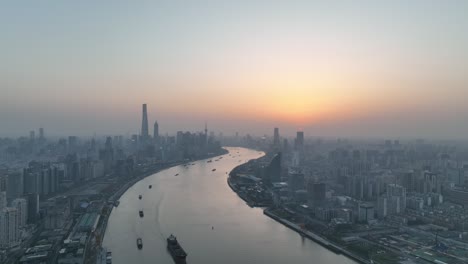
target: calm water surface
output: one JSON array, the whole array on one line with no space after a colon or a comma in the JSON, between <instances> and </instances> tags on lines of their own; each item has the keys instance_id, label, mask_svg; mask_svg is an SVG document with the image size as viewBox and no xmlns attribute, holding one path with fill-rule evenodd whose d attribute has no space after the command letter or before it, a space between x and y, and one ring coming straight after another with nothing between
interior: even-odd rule
<instances>
[{"instance_id":1,"label":"calm water surface","mask_svg":"<svg viewBox=\"0 0 468 264\"><path fill-rule=\"evenodd\" d=\"M174 263L166 249L166 237L172 233L176 235L181 244L188 254L187 264L233 263L300 263L333 264L338 263L349 264L355 262L341 255L337 255L312 241L302 238L299 234L276 222L263 214L262 209L249 207L227 185L227 175L235 166L264 155L257 151L241 148L228 148L231 155L223 155L221 160L207 163L205 159L187 167L181 166L173 167L148 177L135 184L121 197L119 207L115 208L111 214L103 243L113 253L113 264L146 263L170 264ZM143 241L143 250L137 250L136 240L140 236ZM139 210L144 210L144 217L140 218L138 214ZM141 193L142 200L137 199ZM147 188L151 183L152 189Z\"/></svg>"}]
</instances>

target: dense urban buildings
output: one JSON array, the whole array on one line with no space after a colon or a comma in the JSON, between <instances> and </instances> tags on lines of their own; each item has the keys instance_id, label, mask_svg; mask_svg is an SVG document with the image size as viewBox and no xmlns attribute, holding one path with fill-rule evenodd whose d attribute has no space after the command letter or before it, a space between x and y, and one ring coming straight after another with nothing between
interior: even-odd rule
<instances>
[{"instance_id":1,"label":"dense urban buildings","mask_svg":"<svg viewBox=\"0 0 468 264\"><path fill-rule=\"evenodd\" d=\"M2 166L0 172L0 218L2 258L9 263L15 259L23 259L24 264L29 259L54 259L59 263L79 262L89 258L96 259L107 254L103 251L89 249L102 242L104 229L100 228L106 221L108 214L117 201L115 193L149 172L174 164L221 153L221 140L225 145L249 147L265 151L266 156L240 166L230 173L229 184L249 205L266 207L265 214L300 231L313 239L315 235L334 243L335 249L356 260L366 263L393 263L399 259L407 259L408 263L422 263L422 259L427 262L464 263L467 259L465 226L468 220L466 205L468 200L468 146L448 142L444 143L419 140L367 140L333 139L307 137L299 130L294 138L280 135L279 128L274 128L271 136L256 137L251 135L216 136L208 131L207 125L199 132L178 131L175 135L160 135L158 121L154 122L152 137L146 127L148 112L143 105L142 133L129 136L109 136L89 139L72 136L55 140L31 134L26 141L22 139L2 141ZM19 254L11 249L27 244L29 250ZM57 238L46 245L34 243L42 238ZM389 240L399 245L388 249L385 245ZM363 250L371 245L373 249L364 255Z\"/></svg>"},{"instance_id":2,"label":"dense urban buildings","mask_svg":"<svg viewBox=\"0 0 468 264\"><path fill-rule=\"evenodd\" d=\"M225 153L216 137L208 135L208 129L206 124L202 132L179 132L175 135L160 136L158 122L154 122L154 129L151 137L148 128L148 118L147 105L143 103L140 135L81 138L76 136L71 136L55 139L45 137L44 129L40 127L37 138L35 131L31 131L28 138L21 137L17 139L0 139L0 262L5 263L94 263L101 255L110 256L100 248L107 220L113 207L118 205L118 197L133 183L140 179L164 168L188 161L208 157Z\"/></svg>"},{"instance_id":3,"label":"dense urban buildings","mask_svg":"<svg viewBox=\"0 0 468 264\"><path fill-rule=\"evenodd\" d=\"M238 167L230 175L229 184L250 206L268 207L264 213L320 243L325 239L332 248L362 263L466 263L468 259L468 237L465 227L468 222L467 200L468 194L467 166L468 162L468 145L460 142L444 142L417 140L366 140L306 138L301 130L293 139L284 138L281 156L277 151L278 135L276 127L271 137L261 138L246 138L238 143L247 146L255 146L266 151L267 156ZM294 140L294 148L287 147L288 140Z\"/></svg>"},{"instance_id":4,"label":"dense urban buildings","mask_svg":"<svg viewBox=\"0 0 468 264\"><path fill-rule=\"evenodd\" d=\"M468 264L468 1L312 1L219 0L213 1L0 1L0 264L188 264L290 264Z\"/></svg>"}]
</instances>

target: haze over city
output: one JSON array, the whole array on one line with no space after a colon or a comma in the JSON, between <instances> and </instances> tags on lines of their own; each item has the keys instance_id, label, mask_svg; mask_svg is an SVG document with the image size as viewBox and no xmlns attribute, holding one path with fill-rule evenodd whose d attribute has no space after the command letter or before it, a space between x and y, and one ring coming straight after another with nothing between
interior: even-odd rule
<instances>
[{"instance_id":1,"label":"haze over city","mask_svg":"<svg viewBox=\"0 0 468 264\"><path fill-rule=\"evenodd\" d=\"M351 1L261 0L229 0L47 1L0 1L0 264L286 264L468 264L468 160L468 1L456 0L355 0Z\"/></svg>"},{"instance_id":2,"label":"haze over city","mask_svg":"<svg viewBox=\"0 0 468 264\"><path fill-rule=\"evenodd\" d=\"M48 135L138 134L140 104L147 103L150 121L158 120L162 133L173 133L186 127L203 129L206 121L211 129L232 135L236 132L261 135L270 133L272 127L282 127L282 135L291 135L299 129L310 135L324 136L468 138L468 105L464 102L468 94L466 71L468 36L468 1L307 1L139 1L135 4L124 1L86 1L72 2L34 1L26 4L21 1L5 1L0 6L0 91L0 118L2 125L0 136L24 135L33 128L46 127Z\"/></svg>"}]
</instances>

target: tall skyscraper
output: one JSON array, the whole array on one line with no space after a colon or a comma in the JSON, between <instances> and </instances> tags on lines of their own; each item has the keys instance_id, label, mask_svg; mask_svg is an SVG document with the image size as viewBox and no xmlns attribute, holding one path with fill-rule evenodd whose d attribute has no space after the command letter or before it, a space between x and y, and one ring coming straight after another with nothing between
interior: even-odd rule
<instances>
[{"instance_id":1,"label":"tall skyscraper","mask_svg":"<svg viewBox=\"0 0 468 264\"><path fill-rule=\"evenodd\" d=\"M0 247L9 248L18 245L20 240L19 233L19 228L17 216L17 209L13 208L5 207L0 212Z\"/></svg>"},{"instance_id":2,"label":"tall skyscraper","mask_svg":"<svg viewBox=\"0 0 468 264\"><path fill-rule=\"evenodd\" d=\"M27 200L23 198L18 198L14 200L13 199L11 206L12 207L17 209L17 215L18 223L19 227L22 227L26 225L27 223L27 209L28 211L27 204Z\"/></svg>"},{"instance_id":3,"label":"tall skyscraper","mask_svg":"<svg viewBox=\"0 0 468 264\"><path fill-rule=\"evenodd\" d=\"M23 188L23 193L37 193L37 189L38 182L37 178L39 177L37 172L34 172L33 169L29 168L24 168L23 171L23 175L24 183Z\"/></svg>"},{"instance_id":4,"label":"tall skyscraper","mask_svg":"<svg viewBox=\"0 0 468 264\"><path fill-rule=\"evenodd\" d=\"M43 128L39 128L39 139L42 140L44 139L44 129Z\"/></svg>"},{"instance_id":5,"label":"tall skyscraper","mask_svg":"<svg viewBox=\"0 0 468 264\"><path fill-rule=\"evenodd\" d=\"M274 128L274 137L273 142L274 146L280 146L279 128Z\"/></svg>"},{"instance_id":6,"label":"tall skyscraper","mask_svg":"<svg viewBox=\"0 0 468 264\"><path fill-rule=\"evenodd\" d=\"M183 138L184 134L183 131L178 131L176 135L176 143L177 145L182 146L183 144Z\"/></svg>"},{"instance_id":7,"label":"tall skyscraper","mask_svg":"<svg viewBox=\"0 0 468 264\"><path fill-rule=\"evenodd\" d=\"M148 121L147 110L147 106L148 105L144 104L142 106L142 121L141 132L141 136L142 140L147 140L149 136L148 127Z\"/></svg>"},{"instance_id":8,"label":"tall skyscraper","mask_svg":"<svg viewBox=\"0 0 468 264\"><path fill-rule=\"evenodd\" d=\"M385 196L380 196L382 197L378 197L377 204L377 214L378 218L383 218L387 216L388 214L388 198Z\"/></svg>"},{"instance_id":9,"label":"tall skyscraper","mask_svg":"<svg viewBox=\"0 0 468 264\"><path fill-rule=\"evenodd\" d=\"M307 185L308 199L309 206L319 206L325 202L326 196L326 184L317 182L309 181Z\"/></svg>"},{"instance_id":10,"label":"tall skyscraper","mask_svg":"<svg viewBox=\"0 0 468 264\"><path fill-rule=\"evenodd\" d=\"M112 138L107 136L105 144L105 148L100 150L99 153L99 158L103 163L104 169L104 173L111 173L113 168L114 162L114 151L112 143Z\"/></svg>"},{"instance_id":11,"label":"tall skyscraper","mask_svg":"<svg viewBox=\"0 0 468 264\"><path fill-rule=\"evenodd\" d=\"M265 178L264 180L269 183L280 182L281 180L281 152L278 152L272 159L270 163L266 168Z\"/></svg>"},{"instance_id":12,"label":"tall skyscraper","mask_svg":"<svg viewBox=\"0 0 468 264\"><path fill-rule=\"evenodd\" d=\"M298 190L304 189L305 185L305 179L304 175L300 170L290 169L288 172L288 186L293 194Z\"/></svg>"},{"instance_id":13,"label":"tall skyscraper","mask_svg":"<svg viewBox=\"0 0 468 264\"><path fill-rule=\"evenodd\" d=\"M7 204L7 196L5 191L1 191L3 192L0 192L0 211L5 208L6 208Z\"/></svg>"},{"instance_id":14,"label":"tall skyscraper","mask_svg":"<svg viewBox=\"0 0 468 264\"><path fill-rule=\"evenodd\" d=\"M36 193L29 193L31 194L27 194L26 199L27 197L27 223L31 224L35 224L37 222L39 213L39 204L40 200L39 199L39 195Z\"/></svg>"},{"instance_id":15,"label":"tall skyscraper","mask_svg":"<svg viewBox=\"0 0 468 264\"><path fill-rule=\"evenodd\" d=\"M400 181L402 186L406 188L406 190L410 192L413 191L417 191L417 180L416 173L412 170L411 170L404 173L400 176Z\"/></svg>"},{"instance_id":16,"label":"tall skyscraper","mask_svg":"<svg viewBox=\"0 0 468 264\"><path fill-rule=\"evenodd\" d=\"M5 191L7 190L8 180L8 175L0 175L0 192Z\"/></svg>"},{"instance_id":17,"label":"tall skyscraper","mask_svg":"<svg viewBox=\"0 0 468 264\"><path fill-rule=\"evenodd\" d=\"M153 136L154 142L159 142L159 128L158 123L156 120L154 124Z\"/></svg>"},{"instance_id":18,"label":"tall skyscraper","mask_svg":"<svg viewBox=\"0 0 468 264\"><path fill-rule=\"evenodd\" d=\"M302 131L298 131L296 137L295 142L295 146L296 150L302 150L304 146L304 132Z\"/></svg>"},{"instance_id":19,"label":"tall skyscraper","mask_svg":"<svg viewBox=\"0 0 468 264\"><path fill-rule=\"evenodd\" d=\"M208 134L207 123L205 122L204 137L204 143L205 145L208 144L209 138L208 139Z\"/></svg>"}]
</instances>

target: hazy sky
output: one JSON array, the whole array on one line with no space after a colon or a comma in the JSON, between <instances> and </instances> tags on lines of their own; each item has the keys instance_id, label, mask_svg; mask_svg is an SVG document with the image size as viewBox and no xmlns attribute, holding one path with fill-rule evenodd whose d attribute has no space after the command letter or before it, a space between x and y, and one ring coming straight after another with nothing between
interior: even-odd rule
<instances>
[{"instance_id":1,"label":"hazy sky","mask_svg":"<svg viewBox=\"0 0 468 264\"><path fill-rule=\"evenodd\" d=\"M0 1L0 135L19 135L41 126L50 134L73 134L77 135L138 133L141 120L141 103L148 103L150 124L157 118L162 133L180 130L202 130L206 120L210 128L230 134L235 133L271 134L274 126L279 126L281 135L304 129L307 135L334 136L454 137L468 139L468 1L461 0L439 1L422 0L386 1L248 1L181 1Z\"/></svg>"}]
</instances>

